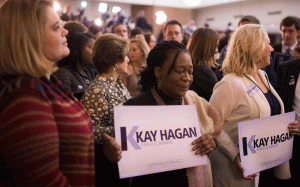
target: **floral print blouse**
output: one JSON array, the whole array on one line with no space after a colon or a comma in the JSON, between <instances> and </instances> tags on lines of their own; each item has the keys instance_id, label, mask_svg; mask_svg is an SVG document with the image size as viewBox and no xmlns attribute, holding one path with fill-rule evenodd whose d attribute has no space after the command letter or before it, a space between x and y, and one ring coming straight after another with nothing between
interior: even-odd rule
<instances>
[{"instance_id":1,"label":"floral print blouse","mask_svg":"<svg viewBox=\"0 0 300 187\"><path fill-rule=\"evenodd\" d=\"M93 124L94 135L96 143L103 144L104 142L101 136L105 133L115 138L114 128L114 124L113 109L115 105L120 105L124 104L127 100L131 98L131 97L127 89L122 82L121 76L116 80L111 77L104 77L100 75L97 75L94 81L90 84L89 88L85 92L81 99L81 101L89 113Z\"/></svg>"}]
</instances>

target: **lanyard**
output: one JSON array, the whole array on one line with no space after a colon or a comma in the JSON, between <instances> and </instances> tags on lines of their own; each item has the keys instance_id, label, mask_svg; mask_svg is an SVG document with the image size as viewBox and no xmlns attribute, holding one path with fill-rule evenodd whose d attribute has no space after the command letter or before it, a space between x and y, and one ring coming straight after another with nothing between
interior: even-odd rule
<instances>
[{"instance_id":1,"label":"lanyard","mask_svg":"<svg viewBox=\"0 0 300 187\"><path fill-rule=\"evenodd\" d=\"M256 81L254 81L246 75L244 73L244 76L250 80L252 82L260 89L262 93L264 93L260 87L254 82ZM269 77L265 77L267 78L268 85L270 87L266 89L269 89L267 90L271 92L270 84L268 78Z\"/></svg>"},{"instance_id":2,"label":"lanyard","mask_svg":"<svg viewBox=\"0 0 300 187\"><path fill-rule=\"evenodd\" d=\"M271 100L272 103L271 104L268 100L269 103L269 104L271 111L271 116L274 115L275 111L275 109L273 105L275 104L275 102L273 98L275 96L271 93L271 89L269 81L267 75L266 77L268 84L269 88L268 89L268 93L269 91L272 96L271 97L272 102ZM261 90L264 95L266 94L262 91L262 89L254 82L256 81L254 81L250 78L244 74L245 78L246 77L252 82ZM265 99L269 100L267 98Z\"/></svg>"}]
</instances>

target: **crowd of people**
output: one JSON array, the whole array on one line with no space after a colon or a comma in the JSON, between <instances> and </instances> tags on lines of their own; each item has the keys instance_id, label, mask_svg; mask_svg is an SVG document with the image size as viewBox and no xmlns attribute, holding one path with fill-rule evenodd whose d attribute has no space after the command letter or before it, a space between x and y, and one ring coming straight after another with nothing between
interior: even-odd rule
<instances>
[{"instance_id":1,"label":"crowd of people","mask_svg":"<svg viewBox=\"0 0 300 187\"><path fill-rule=\"evenodd\" d=\"M0 119L0 171L5 174L0 176L0 186L122 186L126 187L145 186L169 186L188 187L205 186L226 187L230 186L261 187L270 186L270 180L282 186L297 184L297 171L299 166L299 129L298 122L300 118L300 48L298 42L300 31L300 18L293 16L285 17L279 25L282 37L282 43L271 46L269 36L256 17L248 15L241 18L237 30L224 37L220 49L218 33L212 29L205 27L196 27L193 21L186 27L176 20L166 22L160 36L155 37L142 12L135 24L127 25L122 18L111 24L110 32L96 25L87 25L83 22L68 20L67 14L60 16L53 10L53 0L6 0L0 7ZM118 163L122 158L121 145L115 140L114 117L114 107L118 105L134 106L163 105L195 105L203 135L192 142L191 150L197 155L208 155L209 161L207 165L123 179L119 177ZM238 122L282 114L291 111L296 111L296 119L285 126L294 137L293 155L292 159L276 167L246 176L240 158L238 136ZM247 91L250 85L255 85L256 89Z\"/></svg>"}]
</instances>

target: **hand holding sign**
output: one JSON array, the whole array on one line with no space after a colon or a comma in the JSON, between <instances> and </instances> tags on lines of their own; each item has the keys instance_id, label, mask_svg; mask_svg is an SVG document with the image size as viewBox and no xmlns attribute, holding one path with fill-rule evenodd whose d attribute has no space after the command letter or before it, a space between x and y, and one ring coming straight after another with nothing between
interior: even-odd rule
<instances>
[{"instance_id":1,"label":"hand holding sign","mask_svg":"<svg viewBox=\"0 0 300 187\"><path fill-rule=\"evenodd\" d=\"M238 169L240 170L242 176L245 170L241 162L240 155L239 153L235 158L235 160L234 160L236 164ZM245 176L244 178L244 176L242 177L246 180L253 180L257 175L258 174L253 174L251 175Z\"/></svg>"},{"instance_id":2,"label":"hand holding sign","mask_svg":"<svg viewBox=\"0 0 300 187\"><path fill-rule=\"evenodd\" d=\"M109 161L113 163L117 163L122 158L122 154L121 147L119 146L114 138L106 134L103 134L103 139L105 140L104 149L104 153L106 157Z\"/></svg>"},{"instance_id":3,"label":"hand holding sign","mask_svg":"<svg viewBox=\"0 0 300 187\"><path fill-rule=\"evenodd\" d=\"M197 155L204 155L208 154L214 150L216 149L216 145L214 141L210 135L204 135L198 138L194 141L192 143L194 146L192 150L196 152L194 153Z\"/></svg>"},{"instance_id":4,"label":"hand holding sign","mask_svg":"<svg viewBox=\"0 0 300 187\"><path fill-rule=\"evenodd\" d=\"M298 121L293 121L295 122L291 122L288 127L291 134L291 135L295 135L299 134L298 123Z\"/></svg>"}]
</instances>

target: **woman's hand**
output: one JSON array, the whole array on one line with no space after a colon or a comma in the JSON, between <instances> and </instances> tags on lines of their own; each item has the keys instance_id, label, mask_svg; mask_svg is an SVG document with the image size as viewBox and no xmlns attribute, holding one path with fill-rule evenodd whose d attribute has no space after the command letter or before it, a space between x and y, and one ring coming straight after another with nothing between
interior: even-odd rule
<instances>
[{"instance_id":1,"label":"woman's hand","mask_svg":"<svg viewBox=\"0 0 300 187\"><path fill-rule=\"evenodd\" d=\"M103 134L103 138L105 142L104 145L104 153L106 157L110 162L115 163L119 162L122 157L122 154L121 147L119 146L114 138L106 134Z\"/></svg>"},{"instance_id":2,"label":"woman's hand","mask_svg":"<svg viewBox=\"0 0 300 187\"><path fill-rule=\"evenodd\" d=\"M244 167L242 165L240 158L240 154L238 154L235 158L235 160L234 160L238 168L238 169L241 173L243 176L244 171ZM242 177L246 180L253 180L257 175L258 174L254 174L244 177L244 176Z\"/></svg>"},{"instance_id":3,"label":"woman's hand","mask_svg":"<svg viewBox=\"0 0 300 187\"><path fill-rule=\"evenodd\" d=\"M292 135L296 135L299 134L298 121L296 121L289 123L289 127L288 125L289 130Z\"/></svg>"},{"instance_id":4,"label":"woman's hand","mask_svg":"<svg viewBox=\"0 0 300 187\"><path fill-rule=\"evenodd\" d=\"M208 135L204 135L198 138L194 141L192 143L193 147L192 150L196 152L194 153L197 155L203 155L208 154L214 150L216 149L216 145L212 137L213 136Z\"/></svg>"}]
</instances>

